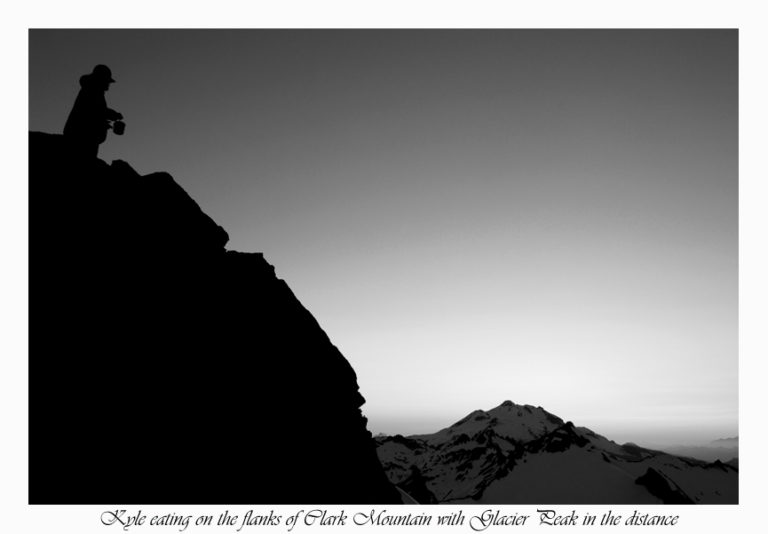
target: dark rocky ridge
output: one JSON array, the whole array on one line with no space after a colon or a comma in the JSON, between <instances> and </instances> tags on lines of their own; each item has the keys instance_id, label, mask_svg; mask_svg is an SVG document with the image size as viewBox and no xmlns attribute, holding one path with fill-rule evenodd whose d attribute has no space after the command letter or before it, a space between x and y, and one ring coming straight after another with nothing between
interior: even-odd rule
<instances>
[{"instance_id":1,"label":"dark rocky ridge","mask_svg":"<svg viewBox=\"0 0 768 534\"><path fill-rule=\"evenodd\" d=\"M650 493L662 500L666 504L694 504L694 501L687 496L683 490L678 487L675 483L653 468L648 468L645 474L637 478L635 483L646 487Z\"/></svg>"},{"instance_id":2,"label":"dark rocky ridge","mask_svg":"<svg viewBox=\"0 0 768 534\"><path fill-rule=\"evenodd\" d=\"M227 234L165 172L141 177L125 162L77 161L70 158L62 136L31 132L30 136L30 503L216 504L301 503L388 503L401 501L382 469L360 408L363 403L353 369L262 255L226 251Z\"/></svg>"}]
</instances>

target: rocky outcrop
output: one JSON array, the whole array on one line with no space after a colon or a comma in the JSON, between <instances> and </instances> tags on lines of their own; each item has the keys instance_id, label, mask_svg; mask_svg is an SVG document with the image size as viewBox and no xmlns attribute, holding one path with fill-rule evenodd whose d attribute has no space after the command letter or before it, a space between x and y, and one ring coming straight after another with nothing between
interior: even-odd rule
<instances>
[{"instance_id":1,"label":"rocky outcrop","mask_svg":"<svg viewBox=\"0 0 768 534\"><path fill-rule=\"evenodd\" d=\"M665 504L694 504L694 501L689 498L677 485L662 474L653 468L648 468L644 474L636 479L635 483L642 486L646 487L650 493L658 498Z\"/></svg>"},{"instance_id":2,"label":"rocky outcrop","mask_svg":"<svg viewBox=\"0 0 768 534\"><path fill-rule=\"evenodd\" d=\"M359 407L363 404L353 369L316 322L261 254L226 251L227 235L167 173L140 176L126 163L71 159L62 136L30 133L30 503L250 503L399 503L398 493L386 479Z\"/></svg>"},{"instance_id":3,"label":"rocky outcrop","mask_svg":"<svg viewBox=\"0 0 768 534\"><path fill-rule=\"evenodd\" d=\"M549 452L547 453L561 452L565 451L572 447L583 447L591 442L587 438L576 431L572 422L566 422L565 424L551 432L537 439L530 442L525 445L525 450L530 453Z\"/></svg>"}]
</instances>

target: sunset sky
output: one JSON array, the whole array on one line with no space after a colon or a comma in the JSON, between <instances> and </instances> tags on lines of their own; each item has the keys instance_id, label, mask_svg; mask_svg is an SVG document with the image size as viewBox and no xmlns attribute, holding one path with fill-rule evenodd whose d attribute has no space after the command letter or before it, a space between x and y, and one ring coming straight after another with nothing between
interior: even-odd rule
<instances>
[{"instance_id":1,"label":"sunset sky","mask_svg":"<svg viewBox=\"0 0 768 534\"><path fill-rule=\"evenodd\" d=\"M60 132L76 95L79 77L101 62L110 66L117 81L107 95L109 105L125 115L126 135L108 139L99 152L103 160L124 159L140 172L169 171L212 218L229 231L231 249L262 252L356 369L371 431L404 434L434 432L476 409L490 409L505 400L536 405L615 440L651 444L692 443L738 434L738 33L733 30L582 31L522 30L384 31L188 30L32 30L29 34L30 130Z\"/></svg>"}]
</instances>

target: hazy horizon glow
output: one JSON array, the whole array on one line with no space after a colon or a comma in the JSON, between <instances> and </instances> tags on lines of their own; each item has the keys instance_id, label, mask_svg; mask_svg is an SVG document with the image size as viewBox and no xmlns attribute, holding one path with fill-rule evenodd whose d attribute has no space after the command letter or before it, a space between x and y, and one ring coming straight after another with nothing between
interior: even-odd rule
<instances>
[{"instance_id":1,"label":"hazy horizon glow","mask_svg":"<svg viewBox=\"0 0 768 534\"><path fill-rule=\"evenodd\" d=\"M371 431L406 434L435 432L476 409L489 409L506 400L538 406L617 441L689 444L738 434L738 33L734 30L572 31L550 30L380 31L31 30L30 35L30 129L60 133L78 89L77 79L98 63L109 64L117 82L106 96L111 106L126 115L126 136L110 138L100 150L103 160L124 159L142 173L167 170L230 235L229 249L262 251L356 369Z\"/></svg>"}]
</instances>

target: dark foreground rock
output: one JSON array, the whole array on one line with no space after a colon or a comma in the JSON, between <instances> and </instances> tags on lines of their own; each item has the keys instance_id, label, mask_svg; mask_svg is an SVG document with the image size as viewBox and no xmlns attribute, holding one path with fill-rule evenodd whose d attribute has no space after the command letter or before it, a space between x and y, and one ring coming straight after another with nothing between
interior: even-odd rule
<instances>
[{"instance_id":1,"label":"dark foreground rock","mask_svg":"<svg viewBox=\"0 0 768 534\"><path fill-rule=\"evenodd\" d=\"M352 368L262 255L226 251L227 234L165 173L140 176L125 162L72 161L61 136L30 133L30 503L211 503L389 503L401 500L382 469L360 408L363 403Z\"/></svg>"}]
</instances>

